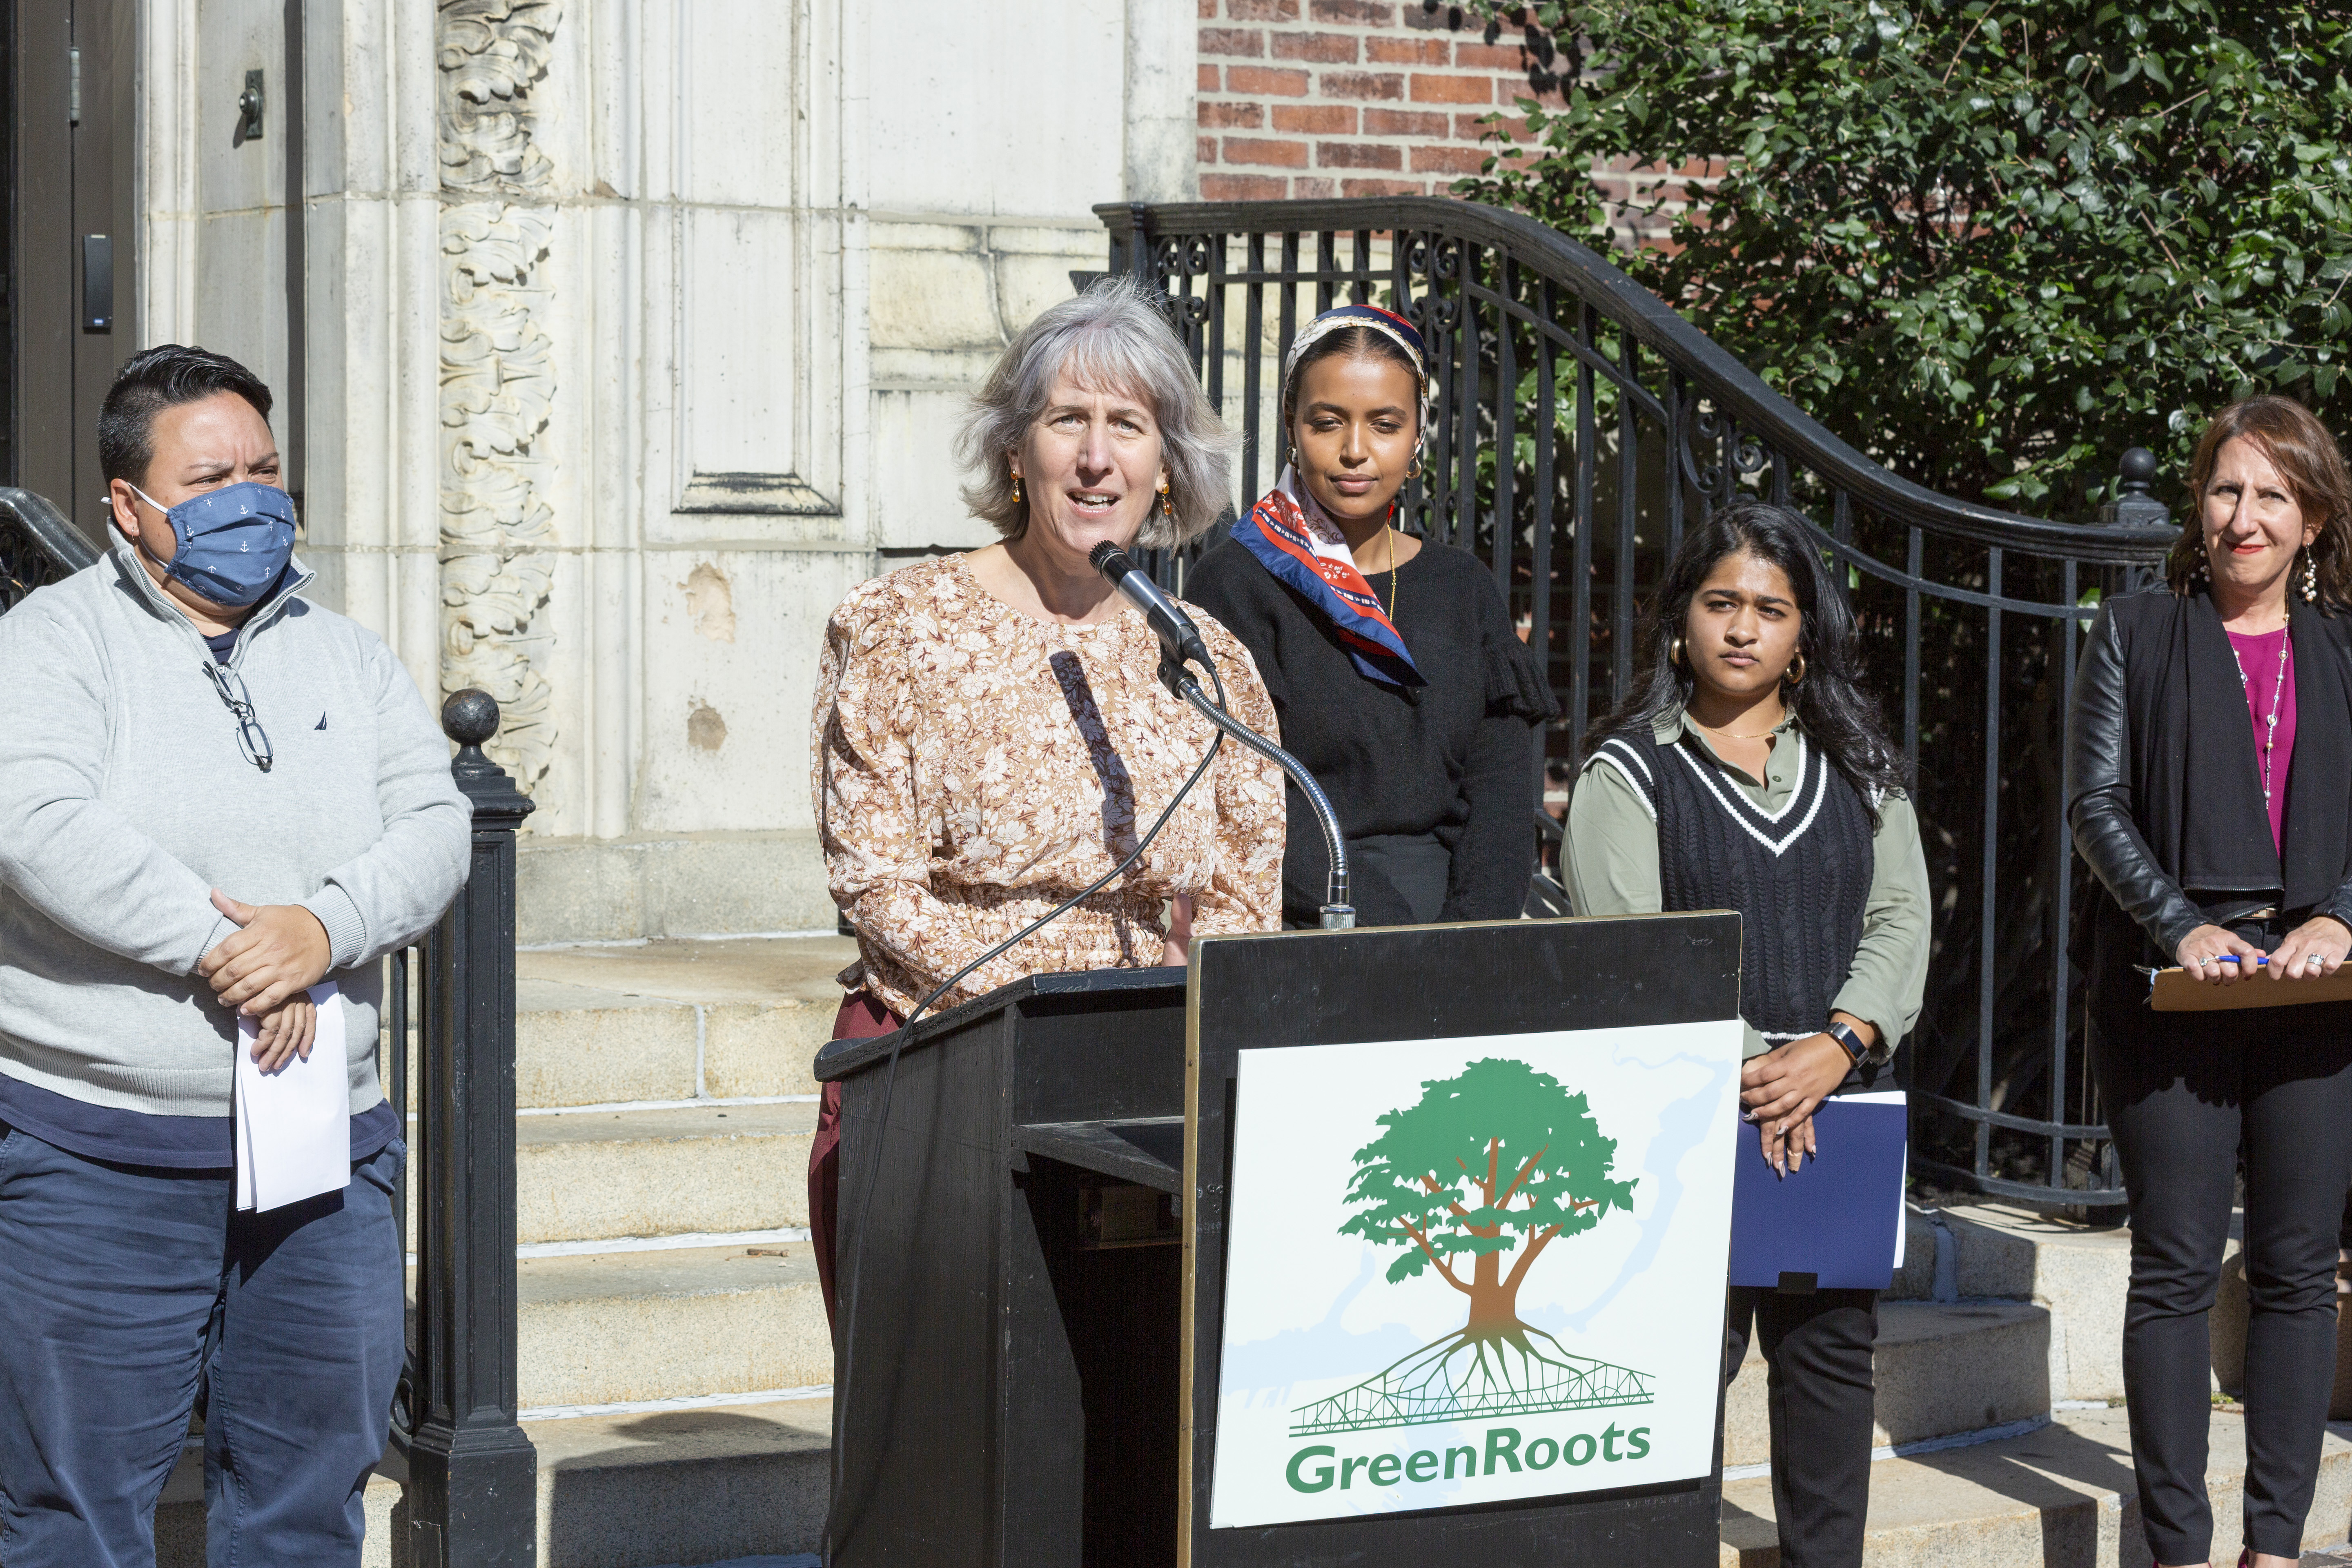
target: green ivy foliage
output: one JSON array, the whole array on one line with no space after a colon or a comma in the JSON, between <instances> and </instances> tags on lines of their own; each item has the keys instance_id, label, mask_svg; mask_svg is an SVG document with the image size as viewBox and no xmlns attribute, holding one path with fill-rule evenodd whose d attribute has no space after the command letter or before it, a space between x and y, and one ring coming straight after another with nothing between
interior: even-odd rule
<instances>
[{"instance_id":1,"label":"green ivy foliage","mask_svg":"<svg viewBox=\"0 0 2352 1568\"><path fill-rule=\"evenodd\" d=\"M2206 415L2258 390L2296 395L2341 433L2352 417L2352 9L2294 4L2216 5L2199 0L1972 0L1910 8L1867 0L1552 0L1473 9L1518 27L1559 73L1565 103L1524 101L1526 139L1499 117L1486 171L1459 193L1523 210L1595 247L1626 245L1593 171L1612 164L1715 176L1667 182L1689 205L1674 218L1671 242L1622 255L1622 265L1799 405L1896 471L1939 491L2057 517L2087 515L2127 446L2150 446L2176 484Z\"/></svg>"}]
</instances>

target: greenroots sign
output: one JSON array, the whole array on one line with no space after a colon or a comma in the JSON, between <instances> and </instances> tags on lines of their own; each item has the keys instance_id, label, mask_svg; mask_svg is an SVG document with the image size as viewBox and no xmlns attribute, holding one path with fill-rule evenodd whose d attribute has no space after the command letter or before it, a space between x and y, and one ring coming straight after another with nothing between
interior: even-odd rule
<instances>
[{"instance_id":1,"label":"greenroots sign","mask_svg":"<svg viewBox=\"0 0 2352 1568\"><path fill-rule=\"evenodd\" d=\"M1457 1465L1461 1479L1546 1470L1559 1463L1572 1469L1601 1461L1610 1464L1646 1458L1651 1451L1649 1426L1625 1429L1612 1423L1598 1435L1582 1429L1559 1437L1549 1431L1528 1441L1519 1426L1491 1426L1485 1430L1483 1447L1475 1443L1444 1449L1420 1448L1406 1455L1394 1447L1376 1454L1342 1453L1331 1445L1308 1445L1295 1452L1284 1474L1288 1486L1302 1494L1352 1488L1360 1478L1370 1488L1390 1488L1407 1481L1416 1486L1455 1479Z\"/></svg>"},{"instance_id":2,"label":"greenroots sign","mask_svg":"<svg viewBox=\"0 0 2352 1568\"><path fill-rule=\"evenodd\" d=\"M1213 1529L1612 1489L1704 1476L1712 1454L1741 1029L1727 1021L1666 1027L1244 1051L1238 1075L1212 1522Z\"/></svg>"}]
</instances>

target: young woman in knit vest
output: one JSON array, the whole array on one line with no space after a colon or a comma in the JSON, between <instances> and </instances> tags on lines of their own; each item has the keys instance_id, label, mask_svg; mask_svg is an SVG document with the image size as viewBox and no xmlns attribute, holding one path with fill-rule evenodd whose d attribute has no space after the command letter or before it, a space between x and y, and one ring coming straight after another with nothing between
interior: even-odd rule
<instances>
[{"instance_id":1,"label":"young woman in knit vest","mask_svg":"<svg viewBox=\"0 0 2352 1568\"><path fill-rule=\"evenodd\" d=\"M1902 757L1863 689L1853 619L1823 563L1817 531L1800 515L1771 505L1729 507L1685 537L1641 625L1634 682L1624 701L1597 727L1568 813L1567 842L1571 896L1580 915L1734 908L1743 914L1742 1010L1748 1029L1742 1100L1769 1163L1797 1169L1819 1146L1811 1114L1824 1097L1874 1079L1920 1010L1928 946L1928 880ZM1769 1366L1772 1483L1785 1568L1855 1568L1862 1561L1872 1441L1875 1291L1832 1289L1803 1295L1736 1287L1729 1291L1725 1379L1735 1376L1754 1327Z\"/></svg>"}]
</instances>

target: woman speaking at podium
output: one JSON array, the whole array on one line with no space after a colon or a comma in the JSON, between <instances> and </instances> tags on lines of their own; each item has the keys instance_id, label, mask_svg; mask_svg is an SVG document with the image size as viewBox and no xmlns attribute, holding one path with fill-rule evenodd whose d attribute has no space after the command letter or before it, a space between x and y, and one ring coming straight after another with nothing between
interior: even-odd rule
<instances>
[{"instance_id":1,"label":"woman speaking at podium","mask_svg":"<svg viewBox=\"0 0 2352 1568\"><path fill-rule=\"evenodd\" d=\"M1288 747L1328 794L1349 847L1353 901L1361 926L1517 918L1526 901L1533 864L1533 726L1557 711L1540 666L1517 637L1490 570L1468 552L1420 541L1392 527L1400 489L1416 471L1427 426L1428 374L1422 337L1407 321L1374 305L1349 305L1322 313L1296 336L1286 354L1279 409L1291 456L1276 486L1189 574L1185 589L1248 646L1267 685ZM1316 927L1325 895L1326 847L1305 799L1292 790L1282 893L1286 924Z\"/></svg>"},{"instance_id":2,"label":"woman speaking at podium","mask_svg":"<svg viewBox=\"0 0 2352 1568\"><path fill-rule=\"evenodd\" d=\"M2148 971L2172 963L2216 987L2263 987L2280 998L2341 966L2352 940L2352 479L2330 433L2298 403L2267 395L2223 408L2200 438L2189 479L2197 514L2171 551L2165 586L2107 599L2085 639L2070 714L2066 785L2074 844L2098 879L2074 953L2089 976L2089 1057L2130 1202L2132 1270L2122 1347L2134 1464L2146 1537L2160 1565L2207 1563L2214 1524L2205 1486L2210 1384L2208 1328L2242 1162L2246 1280L2244 1549L2257 1568L2293 1568L2315 1492L2336 1355L2337 1231L2352 1168L2352 1002L2320 1002L2254 1011L2152 1011Z\"/></svg>"},{"instance_id":3,"label":"woman speaking at podium","mask_svg":"<svg viewBox=\"0 0 2352 1568\"><path fill-rule=\"evenodd\" d=\"M1727 508L1685 539L1643 617L1633 688L1599 727L1570 805L1566 838L1573 907L1587 916L1730 908L1742 913L1741 1009L1748 1029L1742 1098L1768 1162L1796 1169L1817 1148L1811 1113L1825 1095L1868 1082L1909 1029L1922 1005L1929 931L1927 875L1902 759L1863 690L1853 619L1823 563L1820 534L1799 514L1751 502ZM1872 1442L1876 1291L1831 1289L1806 1294L1730 1289L1725 1380L1735 1376L1753 1327L1769 1367L1772 1483L1782 1563L1793 1568L1856 1568L1862 1560Z\"/></svg>"},{"instance_id":4,"label":"woman speaking at podium","mask_svg":"<svg viewBox=\"0 0 2352 1568\"><path fill-rule=\"evenodd\" d=\"M1157 682L1157 638L1088 561L1097 544L1177 546L1204 531L1227 502L1229 439L1194 380L1181 342L1138 285L1115 278L1048 309L1007 348L979 391L958 449L976 478L963 500L1002 536L985 549L922 561L855 588L830 617L817 680L813 790L832 895L856 932L860 956L846 971L835 1038L883 1035L964 965L1115 868L1195 770L1216 731ZM932 1005L943 1009L1034 973L1183 963L1190 935L1270 930L1278 926L1284 780L1275 764L1229 743L1128 874L972 973ZM827 1084L810 1165L811 1227L828 1311L833 1311L839 1089ZM1236 719L1272 738L1273 710L1246 649L1212 618L1195 612Z\"/></svg>"}]
</instances>

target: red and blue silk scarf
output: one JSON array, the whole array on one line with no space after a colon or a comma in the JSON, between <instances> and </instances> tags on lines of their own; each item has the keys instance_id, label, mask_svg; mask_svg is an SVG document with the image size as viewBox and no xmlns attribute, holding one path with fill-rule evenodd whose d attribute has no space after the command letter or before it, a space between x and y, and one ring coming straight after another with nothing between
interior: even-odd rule
<instances>
[{"instance_id":1,"label":"red and blue silk scarf","mask_svg":"<svg viewBox=\"0 0 2352 1568\"><path fill-rule=\"evenodd\" d=\"M1361 675L1401 689L1426 684L1375 591L1356 566L1341 535L1297 486L1293 472L1286 467L1274 489L1233 526L1233 536L1275 576L1298 595L1330 626Z\"/></svg>"}]
</instances>

